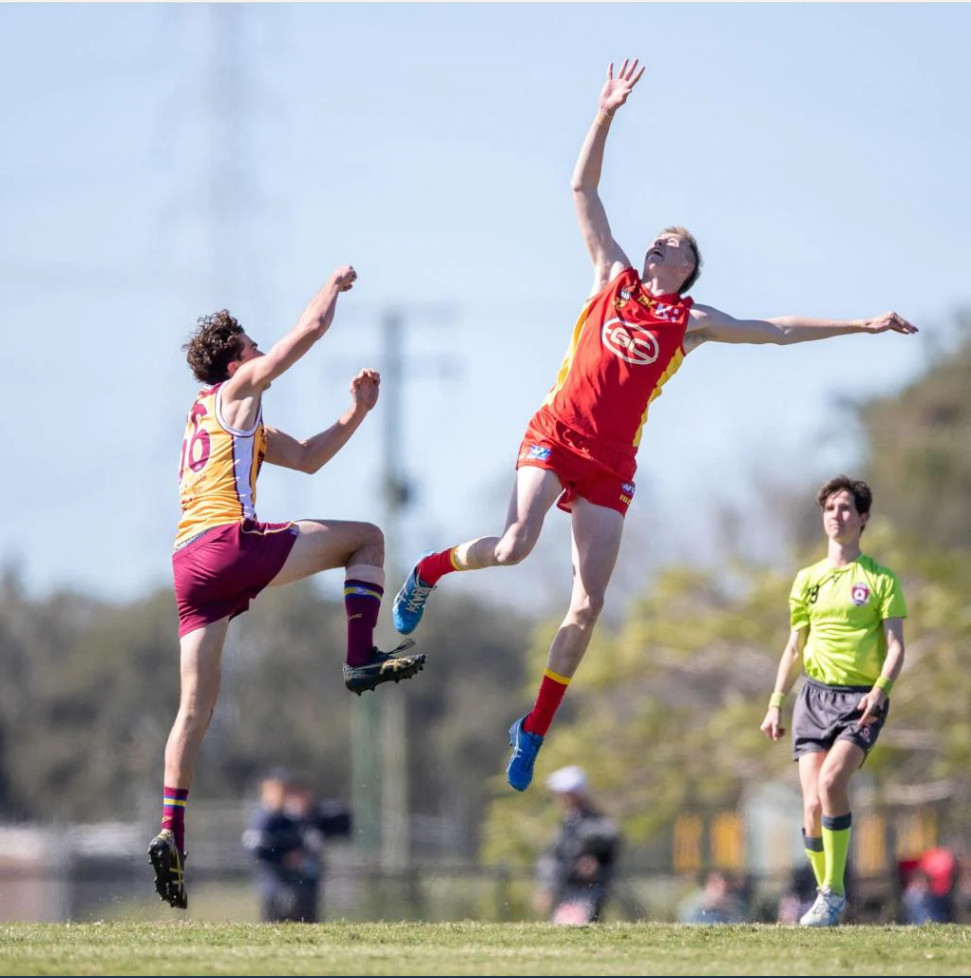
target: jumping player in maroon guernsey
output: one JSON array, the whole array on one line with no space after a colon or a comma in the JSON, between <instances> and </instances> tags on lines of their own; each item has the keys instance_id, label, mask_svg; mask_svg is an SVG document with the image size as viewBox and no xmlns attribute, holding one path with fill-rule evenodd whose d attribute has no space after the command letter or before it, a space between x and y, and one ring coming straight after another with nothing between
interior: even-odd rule
<instances>
[{"instance_id":1,"label":"jumping player in maroon guernsey","mask_svg":"<svg viewBox=\"0 0 971 978\"><path fill-rule=\"evenodd\" d=\"M701 258L696 239L683 227L666 227L648 247L640 275L613 236L598 190L606 138L615 113L626 101L645 70L625 60L615 79L612 63L600 96L598 113L585 138L574 172L572 187L582 235L595 268L592 293L583 308L554 386L528 426L518 457L516 482L502 535L479 538L420 559L396 597L392 614L398 631L407 635L418 625L431 592L446 573L517 564L534 549L547 513L555 502L571 515L573 547L573 590L569 610L553 639L535 705L509 729L512 754L506 769L509 785L522 792L531 783L536 755L590 640L617 557L625 515L634 495L635 456L649 406L689 352L705 341L787 344L859 332L916 332L916 328L892 311L868 320L831 321L798 317L740 321L710 306L696 304L685 295L701 274Z\"/></svg>"}]
</instances>

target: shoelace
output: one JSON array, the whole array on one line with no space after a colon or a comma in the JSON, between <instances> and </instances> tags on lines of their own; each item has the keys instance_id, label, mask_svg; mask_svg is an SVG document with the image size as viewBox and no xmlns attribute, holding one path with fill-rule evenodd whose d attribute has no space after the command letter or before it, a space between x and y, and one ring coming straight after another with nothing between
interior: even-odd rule
<instances>
[{"instance_id":1,"label":"shoelace","mask_svg":"<svg viewBox=\"0 0 971 978\"><path fill-rule=\"evenodd\" d=\"M414 640L406 639L393 649L387 652L380 651L376 646L372 653L378 657L378 662L383 663L390 659L396 659L400 661L400 654L414 647L415 643Z\"/></svg>"},{"instance_id":2,"label":"shoelace","mask_svg":"<svg viewBox=\"0 0 971 978\"><path fill-rule=\"evenodd\" d=\"M428 586L421 584L417 579L411 596L406 606L409 612L414 613L420 610L434 586Z\"/></svg>"},{"instance_id":3,"label":"shoelace","mask_svg":"<svg viewBox=\"0 0 971 978\"><path fill-rule=\"evenodd\" d=\"M513 746L513 757L517 757L526 755L528 751L532 750L532 746L531 742L526 740L526 735L528 733L520 728L520 730L517 735L515 744ZM527 746L520 746L525 744Z\"/></svg>"}]
</instances>

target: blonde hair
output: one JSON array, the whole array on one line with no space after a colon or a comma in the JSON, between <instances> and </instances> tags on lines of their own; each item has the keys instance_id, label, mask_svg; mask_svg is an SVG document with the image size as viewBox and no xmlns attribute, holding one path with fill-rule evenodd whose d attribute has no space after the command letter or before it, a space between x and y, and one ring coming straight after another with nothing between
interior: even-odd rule
<instances>
[{"instance_id":1,"label":"blonde hair","mask_svg":"<svg viewBox=\"0 0 971 978\"><path fill-rule=\"evenodd\" d=\"M678 290L678 294L684 294L690 290L700 277L703 262L696 238L688 229L682 226L671 226L663 228L660 234L675 234L680 237L691 247L695 260L694 268Z\"/></svg>"}]
</instances>

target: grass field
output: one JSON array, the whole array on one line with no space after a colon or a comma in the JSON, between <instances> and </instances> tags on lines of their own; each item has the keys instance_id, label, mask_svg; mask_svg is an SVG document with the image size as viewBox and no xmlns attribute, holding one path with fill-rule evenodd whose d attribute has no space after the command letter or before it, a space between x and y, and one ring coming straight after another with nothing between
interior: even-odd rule
<instances>
[{"instance_id":1,"label":"grass field","mask_svg":"<svg viewBox=\"0 0 971 978\"><path fill-rule=\"evenodd\" d=\"M252 925L180 923L164 924L0 924L0 975L18 975L701 975L971 975L971 927L950 925L914 927L846 927L834 930L808 930L770 925L696 926L661 924L615 924L569 929L545 924L467 924L390 924Z\"/></svg>"}]
</instances>

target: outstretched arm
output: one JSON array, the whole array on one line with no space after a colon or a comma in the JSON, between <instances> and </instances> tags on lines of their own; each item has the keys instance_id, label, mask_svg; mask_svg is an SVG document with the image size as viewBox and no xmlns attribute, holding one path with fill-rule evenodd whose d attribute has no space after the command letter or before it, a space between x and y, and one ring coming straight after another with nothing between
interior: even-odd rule
<instances>
[{"instance_id":1,"label":"outstretched arm","mask_svg":"<svg viewBox=\"0 0 971 978\"><path fill-rule=\"evenodd\" d=\"M613 238L606 212L598 193L604 151L609 127L615 112L625 102L645 70L642 66L638 71L636 58L631 65L625 58L616 79L613 74L613 62L608 66L608 77L600 96L598 113L587 134L574 169L572 187L581 232L594 266L593 293L597 292L629 263L629 259Z\"/></svg>"},{"instance_id":2,"label":"outstretched arm","mask_svg":"<svg viewBox=\"0 0 971 978\"><path fill-rule=\"evenodd\" d=\"M880 333L888 331L910 334L918 332L917 328L893 311L868 319L846 320L829 320L804 317L778 317L762 320L739 320L712 307L698 304L692 307L686 339L686 349L690 349L706 341L737 343L771 343L784 345L855 333Z\"/></svg>"},{"instance_id":3,"label":"outstretched arm","mask_svg":"<svg viewBox=\"0 0 971 978\"><path fill-rule=\"evenodd\" d=\"M243 363L224 386L222 403L257 396L275 379L297 362L328 330L333 320L338 295L351 289L357 276L353 266L341 266L333 272L326 283L308 304L289 333L277 342L266 354Z\"/></svg>"},{"instance_id":4,"label":"outstretched arm","mask_svg":"<svg viewBox=\"0 0 971 978\"><path fill-rule=\"evenodd\" d=\"M267 426L267 449L265 459L268 463L308 473L316 472L333 457L348 441L377 402L379 391L380 376L376 370L364 369L351 381L352 406L329 428L305 440L299 440L277 429Z\"/></svg>"}]
</instances>

